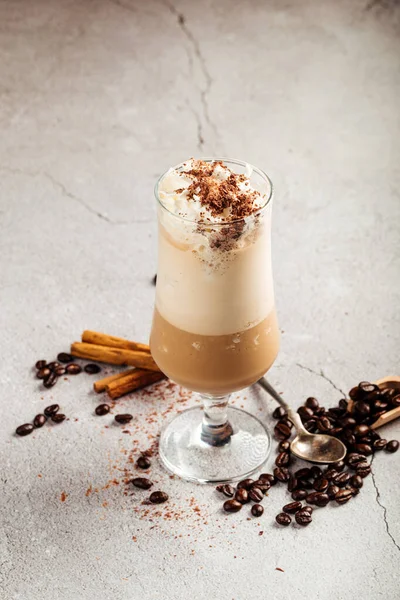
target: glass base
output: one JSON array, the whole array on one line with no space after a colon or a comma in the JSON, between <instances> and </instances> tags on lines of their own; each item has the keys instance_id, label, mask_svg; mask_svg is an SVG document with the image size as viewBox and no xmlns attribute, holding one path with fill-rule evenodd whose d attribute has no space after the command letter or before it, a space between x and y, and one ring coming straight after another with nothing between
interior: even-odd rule
<instances>
[{"instance_id":1,"label":"glass base","mask_svg":"<svg viewBox=\"0 0 400 600\"><path fill-rule=\"evenodd\" d=\"M263 425L257 418L243 410L233 407L228 407L227 412L232 434L226 442L219 445L211 445L204 440L203 418L204 412L202 407L195 407L184 411L172 420L163 430L161 434L159 450L161 460L167 469L185 479L202 483L226 482L246 478L260 468L269 456L271 445L270 435Z\"/></svg>"}]
</instances>

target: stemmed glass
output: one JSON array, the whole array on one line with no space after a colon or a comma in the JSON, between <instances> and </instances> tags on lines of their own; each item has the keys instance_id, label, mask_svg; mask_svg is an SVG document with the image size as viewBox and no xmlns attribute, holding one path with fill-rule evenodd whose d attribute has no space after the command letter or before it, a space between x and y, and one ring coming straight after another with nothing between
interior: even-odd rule
<instances>
[{"instance_id":1,"label":"stemmed glass","mask_svg":"<svg viewBox=\"0 0 400 600\"><path fill-rule=\"evenodd\" d=\"M270 435L259 419L245 411L228 405L230 394L253 384L272 366L279 350L279 332L275 310L270 247L272 183L262 171L243 162L231 159L203 159L209 162L220 160L234 172L249 176L252 187L262 194L263 201L260 207L249 216L233 221L204 223L179 216L167 209L159 195L165 173L156 184L155 193L158 204L159 243L156 297L150 344L152 354L160 369L173 381L200 394L202 405L181 412L163 429L160 440L160 456L167 469L186 479L204 483L235 480L248 476L264 463L270 452Z\"/></svg>"}]
</instances>

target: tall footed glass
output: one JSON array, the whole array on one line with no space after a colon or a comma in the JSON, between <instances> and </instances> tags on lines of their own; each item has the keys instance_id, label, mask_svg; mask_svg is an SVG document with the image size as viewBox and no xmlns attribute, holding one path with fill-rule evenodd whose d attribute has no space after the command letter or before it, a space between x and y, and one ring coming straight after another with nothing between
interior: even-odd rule
<instances>
[{"instance_id":1,"label":"tall footed glass","mask_svg":"<svg viewBox=\"0 0 400 600\"><path fill-rule=\"evenodd\" d=\"M253 166L250 177L251 186L263 195L265 202L251 215L234 221L203 223L178 216L164 206L158 194L165 174L157 184L159 238L156 298L150 343L152 355L160 368L171 380L201 395L202 405L181 412L163 429L160 440L160 456L166 467L183 478L204 483L236 480L249 475L264 463L270 452L270 437L262 422L247 412L228 405L230 394L254 383L267 372L275 360L279 349L279 333L275 309L270 246L272 185L268 176ZM239 161L221 159L235 173L249 173L249 165Z\"/></svg>"}]
</instances>

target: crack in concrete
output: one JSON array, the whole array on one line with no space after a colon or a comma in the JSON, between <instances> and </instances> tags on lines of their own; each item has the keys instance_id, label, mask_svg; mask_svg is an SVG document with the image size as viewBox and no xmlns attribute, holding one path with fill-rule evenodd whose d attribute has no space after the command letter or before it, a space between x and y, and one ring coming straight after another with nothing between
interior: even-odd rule
<instances>
[{"instance_id":1,"label":"crack in concrete","mask_svg":"<svg viewBox=\"0 0 400 600\"><path fill-rule=\"evenodd\" d=\"M318 376L322 378L328 382L336 391L340 392L343 396L344 397L346 396L345 392L334 383L330 378L325 375L322 369L319 372L312 369L299 363L295 364L300 368Z\"/></svg>"},{"instance_id":2,"label":"crack in concrete","mask_svg":"<svg viewBox=\"0 0 400 600\"><path fill-rule=\"evenodd\" d=\"M187 100L187 105L189 109L192 113L196 121L197 125L197 147L200 152L204 151L203 150L204 144L203 129L202 125L201 120L198 114L188 101Z\"/></svg>"},{"instance_id":3,"label":"crack in concrete","mask_svg":"<svg viewBox=\"0 0 400 600\"><path fill-rule=\"evenodd\" d=\"M376 482L374 473L372 469L373 464L375 456L373 456L371 460L371 474L373 485L375 489L376 495L376 501L378 505L382 508L383 512L383 517L387 534L399 552L400 551L400 547L397 543L393 535L390 530L389 524L387 518L387 510L383 503L382 505L380 493Z\"/></svg>"},{"instance_id":4,"label":"crack in concrete","mask_svg":"<svg viewBox=\"0 0 400 600\"><path fill-rule=\"evenodd\" d=\"M67 197L84 207L86 210L100 219L112 225L120 225L143 224L154 221L152 217L141 219L137 219L130 221L120 221L111 219L105 214L95 209L83 199L71 193L62 183L57 180L50 174L46 172L34 171L27 171L20 169L3 166L0 166L0 171L10 172L8 173L18 174L34 178L39 177L46 177L52 184L60 189L63 196Z\"/></svg>"}]
</instances>

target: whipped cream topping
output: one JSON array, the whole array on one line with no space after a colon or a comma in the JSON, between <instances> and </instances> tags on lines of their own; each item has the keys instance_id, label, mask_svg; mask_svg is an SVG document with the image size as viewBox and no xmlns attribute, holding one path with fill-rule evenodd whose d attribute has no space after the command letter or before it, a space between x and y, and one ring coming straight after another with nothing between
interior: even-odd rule
<instances>
[{"instance_id":1,"label":"whipped cream topping","mask_svg":"<svg viewBox=\"0 0 400 600\"><path fill-rule=\"evenodd\" d=\"M221 161L216 160L211 162L192 159L168 170L159 183L158 190L159 198L163 206L170 212L191 221L202 223L221 223L228 222L249 216L266 204L268 196L253 188L250 179L254 168L247 164L244 173L240 174L233 171Z\"/></svg>"}]
</instances>

